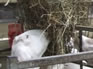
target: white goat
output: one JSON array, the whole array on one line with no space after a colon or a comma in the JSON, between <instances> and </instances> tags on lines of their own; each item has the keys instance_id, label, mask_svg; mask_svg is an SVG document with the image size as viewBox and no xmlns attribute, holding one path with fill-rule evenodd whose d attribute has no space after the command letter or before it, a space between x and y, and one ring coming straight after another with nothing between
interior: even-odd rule
<instances>
[{"instance_id":1,"label":"white goat","mask_svg":"<svg viewBox=\"0 0 93 69\"><path fill-rule=\"evenodd\" d=\"M22 34L18 36L16 36L13 42L11 56L16 56L17 57L19 62L26 61L37 58L39 58L43 55L46 50L49 43L49 41L46 37L45 35L47 34L44 33L42 34L43 31L41 30L30 30L26 32L25 32ZM37 69L39 69L38 67Z\"/></svg>"}]
</instances>

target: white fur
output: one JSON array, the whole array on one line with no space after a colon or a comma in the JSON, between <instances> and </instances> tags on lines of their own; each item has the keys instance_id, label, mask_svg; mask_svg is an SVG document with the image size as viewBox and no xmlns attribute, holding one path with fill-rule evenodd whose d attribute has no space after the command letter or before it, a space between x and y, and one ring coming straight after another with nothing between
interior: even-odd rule
<instances>
[{"instance_id":1,"label":"white fur","mask_svg":"<svg viewBox=\"0 0 93 69\"><path fill-rule=\"evenodd\" d=\"M18 58L19 62L26 61L37 58L39 58L43 55L46 50L49 43L49 41L50 40L46 39L45 33L42 35L41 35L43 31L41 30L30 30L26 32L25 32L22 34L18 36L16 36L13 42L11 56L16 56Z\"/></svg>"},{"instance_id":2,"label":"white fur","mask_svg":"<svg viewBox=\"0 0 93 69\"><path fill-rule=\"evenodd\" d=\"M93 49L93 39L89 38L85 36L82 36L82 45L83 51L92 51Z\"/></svg>"}]
</instances>

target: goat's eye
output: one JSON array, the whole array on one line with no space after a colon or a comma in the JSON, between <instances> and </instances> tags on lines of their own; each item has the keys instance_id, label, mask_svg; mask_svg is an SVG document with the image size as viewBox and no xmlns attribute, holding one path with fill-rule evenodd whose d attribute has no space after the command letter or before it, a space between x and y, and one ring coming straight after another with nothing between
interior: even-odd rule
<instances>
[{"instance_id":1,"label":"goat's eye","mask_svg":"<svg viewBox=\"0 0 93 69\"><path fill-rule=\"evenodd\" d=\"M26 38L30 37L28 36L30 35L26 35Z\"/></svg>"}]
</instances>

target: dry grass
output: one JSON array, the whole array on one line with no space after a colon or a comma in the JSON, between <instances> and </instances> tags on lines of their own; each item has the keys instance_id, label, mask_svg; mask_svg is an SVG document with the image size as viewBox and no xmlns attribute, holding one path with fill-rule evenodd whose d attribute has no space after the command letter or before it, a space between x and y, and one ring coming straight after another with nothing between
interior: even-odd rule
<instances>
[{"instance_id":1,"label":"dry grass","mask_svg":"<svg viewBox=\"0 0 93 69\"><path fill-rule=\"evenodd\" d=\"M64 54L66 51L65 46L66 48L66 43L68 42L70 38L73 34L74 29L75 31L75 26L76 24L80 24L80 21L82 18L86 18L88 16L87 12L88 8L87 9L88 5L89 4L82 2L83 3L78 2L81 0L55 0L57 1L51 0L18 0L18 3L20 7L21 11L21 17L24 21L24 28L25 26L26 30L31 29L42 29L45 31L43 32L48 32L49 35L48 36L51 41L51 44L49 44L53 46L49 46L48 51L49 53L50 51L52 55L55 54ZM83 23L84 22L86 21L83 19Z\"/></svg>"}]
</instances>

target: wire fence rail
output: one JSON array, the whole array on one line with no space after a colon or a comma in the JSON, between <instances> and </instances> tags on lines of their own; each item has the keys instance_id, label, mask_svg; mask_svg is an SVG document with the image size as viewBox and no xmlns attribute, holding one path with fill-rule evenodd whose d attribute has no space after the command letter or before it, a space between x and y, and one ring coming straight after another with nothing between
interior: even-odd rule
<instances>
[{"instance_id":1,"label":"wire fence rail","mask_svg":"<svg viewBox=\"0 0 93 69\"><path fill-rule=\"evenodd\" d=\"M46 57L42 57L40 58L27 61L22 62L18 62L17 58L16 57L6 56L2 56L0 57L0 61L3 59L5 60L3 62L7 62L5 63L0 62L0 64L2 64L1 67L2 65L1 69L3 68L3 66L7 68L5 69L21 69L28 68L39 67L51 65L58 64L68 63L71 62L84 60L93 58L93 51L89 51L85 52L81 52L76 54L71 54L59 55Z\"/></svg>"}]
</instances>

